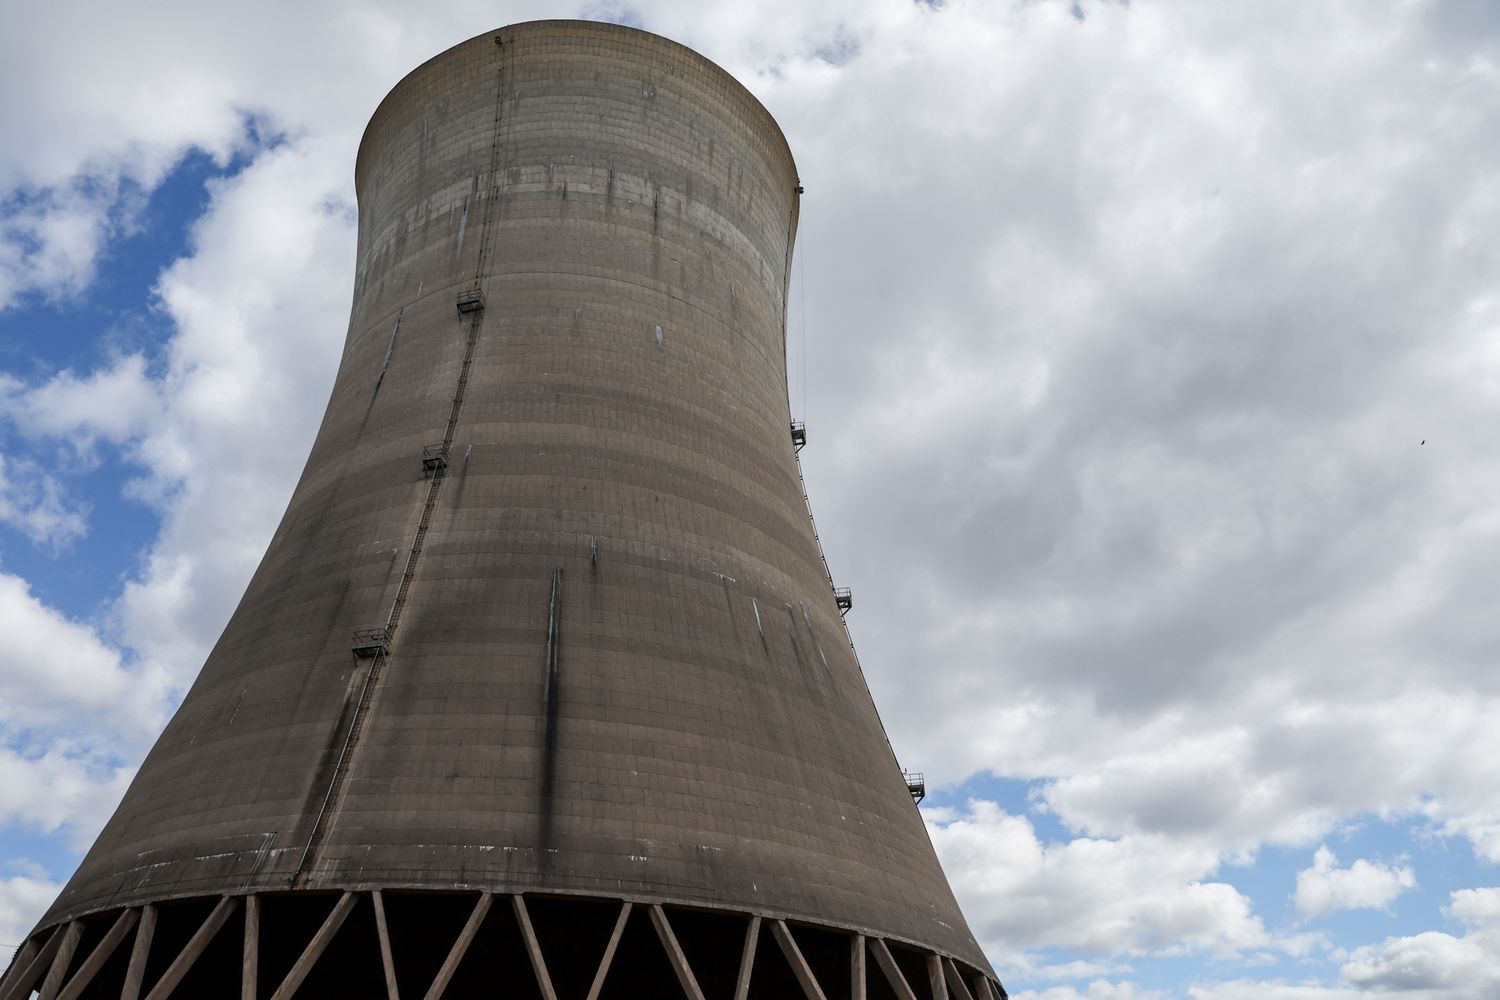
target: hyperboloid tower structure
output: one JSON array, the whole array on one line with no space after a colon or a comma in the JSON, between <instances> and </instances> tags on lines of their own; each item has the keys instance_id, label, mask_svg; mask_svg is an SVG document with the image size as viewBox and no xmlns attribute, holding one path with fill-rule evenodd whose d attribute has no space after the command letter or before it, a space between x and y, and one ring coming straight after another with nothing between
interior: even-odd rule
<instances>
[{"instance_id":1,"label":"hyperboloid tower structure","mask_svg":"<svg viewBox=\"0 0 1500 1000\"><path fill-rule=\"evenodd\" d=\"M784 367L786 287L801 188L788 145L767 111L722 69L675 42L614 24L550 21L515 25L456 46L410 73L377 108L358 153L359 257L348 338L328 410L287 511L236 613L104 831L7 971L0 999L221 997L860 998L976 998L1003 996L953 897L869 696L840 617L850 600L831 586L801 489Z\"/></svg>"}]
</instances>

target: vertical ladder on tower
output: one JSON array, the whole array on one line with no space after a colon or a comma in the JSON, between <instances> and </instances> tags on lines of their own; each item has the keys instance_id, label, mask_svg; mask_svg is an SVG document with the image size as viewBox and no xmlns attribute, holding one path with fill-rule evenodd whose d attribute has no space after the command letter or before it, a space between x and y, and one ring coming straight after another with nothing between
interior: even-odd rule
<instances>
[{"instance_id":1,"label":"vertical ladder on tower","mask_svg":"<svg viewBox=\"0 0 1500 1000\"><path fill-rule=\"evenodd\" d=\"M372 657L372 662L365 676L329 782L312 829L295 869L289 881L294 887L303 879L314 850L324 839L333 812L332 806L339 801L348 771L349 756L361 733L378 674L387 656L387 647L382 643Z\"/></svg>"},{"instance_id":2,"label":"vertical ladder on tower","mask_svg":"<svg viewBox=\"0 0 1500 1000\"><path fill-rule=\"evenodd\" d=\"M303 880L336 814L350 766L380 674L390 653L448 467L448 460L465 398L486 305L482 282L494 246L493 221L498 190L504 81L503 64L497 71L495 111L490 160L490 195L485 199L479 257L472 286L458 292L456 303L459 314L468 320L465 348L442 441L423 449L422 468L429 482L415 534L384 626L355 632L351 648L356 661L370 661L319 812L290 881L294 885Z\"/></svg>"}]
</instances>

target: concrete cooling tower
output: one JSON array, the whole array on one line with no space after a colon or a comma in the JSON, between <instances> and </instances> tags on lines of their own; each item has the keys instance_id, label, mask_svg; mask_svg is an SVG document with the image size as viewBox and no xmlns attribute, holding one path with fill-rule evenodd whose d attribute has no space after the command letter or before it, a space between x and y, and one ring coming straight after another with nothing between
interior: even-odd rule
<instances>
[{"instance_id":1,"label":"concrete cooling tower","mask_svg":"<svg viewBox=\"0 0 1500 1000\"><path fill-rule=\"evenodd\" d=\"M831 585L801 486L784 360L787 284L801 189L790 149L769 113L727 73L686 47L641 31L601 22L546 21L514 25L459 44L411 72L378 106L357 154L358 260L347 341L325 417L286 512L232 619L104 831L5 973L0 998L335 997L996 999L1004 994L955 901L866 687L841 617L851 599Z\"/></svg>"}]
</instances>

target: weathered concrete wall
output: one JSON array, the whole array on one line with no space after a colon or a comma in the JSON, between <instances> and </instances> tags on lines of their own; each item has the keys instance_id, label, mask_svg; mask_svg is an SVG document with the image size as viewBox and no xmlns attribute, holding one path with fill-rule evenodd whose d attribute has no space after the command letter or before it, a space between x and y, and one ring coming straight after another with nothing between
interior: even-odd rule
<instances>
[{"instance_id":1,"label":"weathered concrete wall","mask_svg":"<svg viewBox=\"0 0 1500 1000\"><path fill-rule=\"evenodd\" d=\"M838 924L930 946L988 969L960 914L891 754L844 632L806 512L788 431L783 305L798 203L795 164L770 115L724 71L674 42L616 25L556 21L522 24L460 44L411 73L378 108L358 155L359 251L352 318L337 383L306 469L265 558L216 649L109 824L45 922L159 898L283 888L459 887L570 892L717 905ZM385 623L408 565L413 570L387 658L355 659L350 634ZM452 447L438 490L423 473L422 449L448 436ZM475 319L454 304L478 276L488 306ZM430 515L417 559L409 559L430 496ZM469 356L462 406L453 401Z\"/></svg>"}]
</instances>

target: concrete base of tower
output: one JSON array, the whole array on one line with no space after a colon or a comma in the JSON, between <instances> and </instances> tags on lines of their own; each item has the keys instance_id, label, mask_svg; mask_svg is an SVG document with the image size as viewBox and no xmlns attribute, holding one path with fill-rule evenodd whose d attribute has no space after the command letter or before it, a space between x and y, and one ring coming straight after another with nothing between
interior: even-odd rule
<instances>
[{"instance_id":1,"label":"concrete base of tower","mask_svg":"<svg viewBox=\"0 0 1500 1000\"><path fill-rule=\"evenodd\" d=\"M239 997L243 1000L289 1000L293 997L463 998L501 996L542 1000L598 1000L678 997L699 1000L1004 1000L1004 988L980 969L908 942L778 916L633 899L462 891L377 890L354 892L295 891L181 899L96 913L35 932L20 948L0 983L0 1000L21 1000L37 992L48 1000L165 1000L169 997Z\"/></svg>"}]
</instances>

